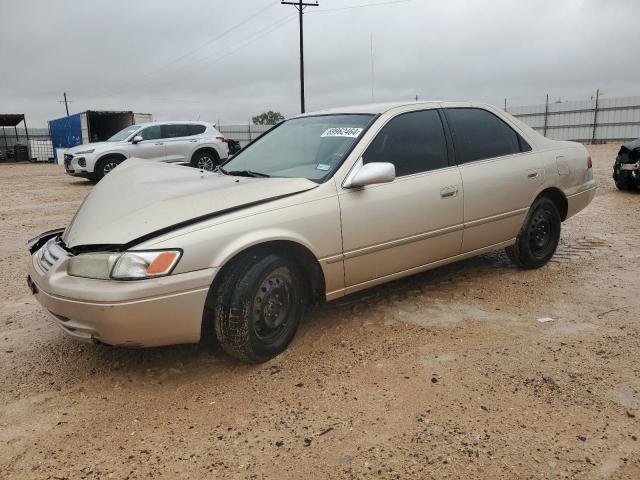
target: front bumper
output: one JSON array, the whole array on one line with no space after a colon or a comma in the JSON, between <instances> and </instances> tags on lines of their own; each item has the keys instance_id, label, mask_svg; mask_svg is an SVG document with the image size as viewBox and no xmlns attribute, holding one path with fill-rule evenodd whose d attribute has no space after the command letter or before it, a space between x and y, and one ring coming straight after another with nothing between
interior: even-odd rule
<instances>
[{"instance_id":1,"label":"front bumper","mask_svg":"<svg viewBox=\"0 0 640 480\"><path fill-rule=\"evenodd\" d=\"M91 173L87 167L91 159L86 154L80 157L76 157L70 154L64 154L64 165L66 173L72 176L83 177L87 178L91 176L92 172ZM84 162L84 165L80 164Z\"/></svg>"},{"instance_id":2,"label":"front bumper","mask_svg":"<svg viewBox=\"0 0 640 480\"><path fill-rule=\"evenodd\" d=\"M68 276L66 271L69 254L63 255L56 249L53 255L46 255L45 264L41 258L42 251L47 248L47 244L32 255L28 280L29 285L37 300L48 312L53 320L67 335L84 342L99 342L115 346L146 347L199 342L204 308L209 288L218 269L211 268L160 278L136 281L115 281L97 280Z\"/></svg>"}]
</instances>

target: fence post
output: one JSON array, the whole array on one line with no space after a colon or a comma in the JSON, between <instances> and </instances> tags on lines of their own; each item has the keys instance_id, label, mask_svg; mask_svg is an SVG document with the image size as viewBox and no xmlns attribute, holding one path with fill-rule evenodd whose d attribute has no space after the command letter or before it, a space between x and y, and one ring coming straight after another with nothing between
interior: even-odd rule
<instances>
[{"instance_id":1,"label":"fence post","mask_svg":"<svg viewBox=\"0 0 640 480\"><path fill-rule=\"evenodd\" d=\"M599 89L597 89L595 102L594 115L593 125L592 136L592 144L595 143L596 137L597 120L598 112L599 91Z\"/></svg>"},{"instance_id":2,"label":"fence post","mask_svg":"<svg viewBox=\"0 0 640 480\"><path fill-rule=\"evenodd\" d=\"M248 124L248 129L249 143L253 142L252 141L251 130L251 121L249 121Z\"/></svg>"},{"instance_id":3,"label":"fence post","mask_svg":"<svg viewBox=\"0 0 640 480\"><path fill-rule=\"evenodd\" d=\"M544 119L544 123L543 136L545 136L545 138L547 134L548 116L548 110L549 100L549 96L547 93L546 98L545 110Z\"/></svg>"}]
</instances>

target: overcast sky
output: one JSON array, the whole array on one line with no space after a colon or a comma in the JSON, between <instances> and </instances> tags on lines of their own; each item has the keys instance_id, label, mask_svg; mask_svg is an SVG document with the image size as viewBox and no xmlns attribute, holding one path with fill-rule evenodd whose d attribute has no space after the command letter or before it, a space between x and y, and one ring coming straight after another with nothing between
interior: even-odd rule
<instances>
[{"instance_id":1,"label":"overcast sky","mask_svg":"<svg viewBox=\"0 0 640 480\"><path fill-rule=\"evenodd\" d=\"M92 109L128 110L153 113L155 120L190 119L245 123L250 116L272 108L290 117L299 112L298 25L295 7L280 5L280 0L126 0L0 0L0 113L25 113L30 127L46 126L46 121L65 115L64 106L58 103L64 90L68 93L71 113ZM546 92L553 99L585 100L600 87L608 97L640 95L640 29L640 0L395 0L320 0L320 6L305 10L305 43L307 110L372 102L372 91L376 102L414 99L481 100L502 106L505 96L510 106L543 102ZM371 61L371 38L373 42L373 79Z\"/></svg>"}]
</instances>

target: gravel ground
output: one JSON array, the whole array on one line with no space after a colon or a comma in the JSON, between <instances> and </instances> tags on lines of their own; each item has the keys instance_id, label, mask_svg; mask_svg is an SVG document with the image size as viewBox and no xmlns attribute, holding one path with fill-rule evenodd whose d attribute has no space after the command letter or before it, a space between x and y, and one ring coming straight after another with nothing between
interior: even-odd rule
<instances>
[{"instance_id":1,"label":"gravel ground","mask_svg":"<svg viewBox=\"0 0 640 480\"><path fill-rule=\"evenodd\" d=\"M616 191L609 174L617 146L593 146L591 150L600 187L593 205L563 225L561 244L552 263L536 271L517 271L502 253L488 254L383 286L319 307L308 315L291 347L274 361L254 367L236 363L212 347L192 346L139 350L80 345L67 338L49 321L26 287L27 239L45 230L66 225L92 184L65 176L60 167L51 165L0 165L0 217L2 228L0 268L0 478L50 479L103 478L434 478L595 478L640 479L640 327L639 323L640 195ZM553 317L552 322L538 323L539 317Z\"/></svg>"}]
</instances>

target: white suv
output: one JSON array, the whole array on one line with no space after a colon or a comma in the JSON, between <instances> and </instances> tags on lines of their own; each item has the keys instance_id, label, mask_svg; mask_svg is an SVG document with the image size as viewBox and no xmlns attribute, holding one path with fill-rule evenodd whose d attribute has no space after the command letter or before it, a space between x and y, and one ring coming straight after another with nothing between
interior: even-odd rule
<instances>
[{"instance_id":1,"label":"white suv","mask_svg":"<svg viewBox=\"0 0 640 480\"><path fill-rule=\"evenodd\" d=\"M99 180L128 158L134 157L172 163L189 163L195 167L211 170L228 158L229 153L226 138L211 124L200 122L158 122L130 126L120 131L105 142L80 145L69 149L64 156L64 163L67 174Z\"/></svg>"}]
</instances>

